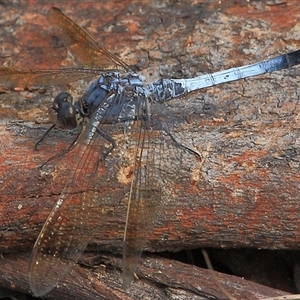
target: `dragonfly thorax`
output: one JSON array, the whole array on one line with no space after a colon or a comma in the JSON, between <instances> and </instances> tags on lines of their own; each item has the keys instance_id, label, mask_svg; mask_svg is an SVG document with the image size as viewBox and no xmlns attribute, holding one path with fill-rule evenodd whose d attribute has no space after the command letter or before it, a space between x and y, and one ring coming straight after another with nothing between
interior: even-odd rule
<instances>
[{"instance_id":1,"label":"dragonfly thorax","mask_svg":"<svg viewBox=\"0 0 300 300\"><path fill-rule=\"evenodd\" d=\"M91 84L82 97L78 102L80 108L85 116L91 117L93 114L97 113L99 118L106 116L111 119L119 118L122 110L127 115L128 107L131 112L135 105L135 100L137 96L145 93L143 87L144 83L142 78L138 74L129 73L121 76L119 73L113 72L106 72L98 80Z\"/></svg>"}]
</instances>

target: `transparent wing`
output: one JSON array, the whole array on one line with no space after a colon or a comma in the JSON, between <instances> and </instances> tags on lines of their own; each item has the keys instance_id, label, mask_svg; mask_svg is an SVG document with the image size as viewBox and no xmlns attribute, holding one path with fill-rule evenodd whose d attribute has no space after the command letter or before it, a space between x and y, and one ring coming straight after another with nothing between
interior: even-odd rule
<instances>
[{"instance_id":1,"label":"transparent wing","mask_svg":"<svg viewBox=\"0 0 300 300\"><path fill-rule=\"evenodd\" d=\"M98 46L96 42L89 34L57 8L54 7L49 9L47 17L49 22L53 27L68 49L84 66L90 68L94 68L104 70L116 70L120 69L129 71L131 68L115 56L110 53L102 48Z\"/></svg>"},{"instance_id":2,"label":"transparent wing","mask_svg":"<svg viewBox=\"0 0 300 300\"><path fill-rule=\"evenodd\" d=\"M89 222L89 216L93 213L93 208L101 203L101 189L98 183L105 182L100 171L102 161L111 150L112 143L106 135L113 137L116 133L119 139L121 134L129 133L127 150L129 154L134 150L134 163L124 240L123 280L125 289L129 287L138 264L140 256L148 236L162 212L166 201L173 198L176 190L173 182L180 182L181 186L187 186L190 179L189 174L190 167L198 158L174 140L168 132L168 128L157 120L151 119L144 112L149 103L143 96L129 95L127 90L122 94L113 95L104 102L95 114L79 139L78 146L68 154L74 157L74 172L47 220L35 244L30 265L30 286L36 296L43 295L51 290L74 265L86 247L90 239L106 220L102 215L97 216L97 224ZM112 115L116 117L123 115L128 122L128 108L133 106L133 102L138 105L134 123L130 132L119 124L118 125L106 122ZM106 115L101 117L102 122L97 121L102 108L106 110ZM163 110L160 106L154 114L160 116ZM114 200L119 204L119 199ZM128 126L124 122L122 126Z\"/></svg>"},{"instance_id":3,"label":"transparent wing","mask_svg":"<svg viewBox=\"0 0 300 300\"><path fill-rule=\"evenodd\" d=\"M48 86L58 84L65 84L79 80L84 79L89 79L96 75L100 74L102 70L80 69L63 69L43 70L21 69L4 67L0 67L0 81L1 86L6 86L10 88L17 87L33 87Z\"/></svg>"},{"instance_id":4,"label":"transparent wing","mask_svg":"<svg viewBox=\"0 0 300 300\"><path fill-rule=\"evenodd\" d=\"M84 69L73 68L67 69L41 70L9 68L7 67L0 67L0 80L2 86L13 87L23 87L44 86L48 86L56 84L64 84L83 79L89 79L106 71L111 70L118 70L129 71L131 68L115 56L98 46L96 42L89 34L57 8L50 8L47 15L49 23L53 26L55 30L67 48L84 67Z\"/></svg>"},{"instance_id":5,"label":"transparent wing","mask_svg":"<svg viewBox=\"0 0 300 300\"><path fill-rule=\"evenodd\" d=\"M93 213L94 207L99 206L101 192L101 188L98 187L98 183L105 182L99 169L103 160L111 150L112 144L98 132L107 132L112 133L116 126L112 124L103 124L96 120L99 116L96 113L86 128L84 128L76 146L68 155L73 158L73 163L69 164L71 169L74 165L74 170L67 183L58 201L54 207L43 227L34 246L30 264L29 277L30 286L33 292L37 297L48 293L74 265L84 250L95 231L101 228L101 222L105 221L104 217L100 215L96 218L94 213L91 223L91 217ZM108 102L104 101L103 106L107 111L107 115L111 115L112 111L115 111L114 102ZM119 98L112 95L112 97Z\"/></svg>"},{"instance_id":6,"label":"transparent wing","mask_svg":"<svg viewBox=\"0 0 300 300\"><path fill-rule=\"evenodd\" d=\"M190 169L200 158L197 154L174 139L170 132L169 124L173 122L167 110L157 103L152 107L153 119L143 114L144 109L150 105L144 97L139 103L138 116L142 116L134 125L134 131L133 135L139 138L130 140L136 144L135 151L135 162L129 201L124 238L123 255L123 286L126 291L134 278L134 274L137 268L142 250L149 234L153 229L158 219L162 214L166 202L174 198L176 191L176 183L184 187L189 186L190 174ZM164 120L163 125L156 117L160 116Z\"/></svg>"}]
</instances>

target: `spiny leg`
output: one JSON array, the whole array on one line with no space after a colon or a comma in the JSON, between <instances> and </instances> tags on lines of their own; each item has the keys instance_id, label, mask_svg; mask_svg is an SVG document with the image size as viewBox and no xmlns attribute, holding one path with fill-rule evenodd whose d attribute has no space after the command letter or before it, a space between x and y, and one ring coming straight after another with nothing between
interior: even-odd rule
<instances>
[{"instance_id":1,"label":"spiny leg","mask_svg":"<svg viewBox=\"0 0 300 300\"><path fill-rule=\"evenodd\" d=\"M80 132L76 137L71 143L67 149L58 154L51 157L40 166L39 168L42 168L51 161L52 161L63 156L74 149L76 147L77 143L77 142L79 138L82 134L84 131L84 127L83 125ZM40 143L55 125L52 125L46 132L43 136L38 143ZM36 145L37 147L37 144Z\"/></svg>"}]
</instances>

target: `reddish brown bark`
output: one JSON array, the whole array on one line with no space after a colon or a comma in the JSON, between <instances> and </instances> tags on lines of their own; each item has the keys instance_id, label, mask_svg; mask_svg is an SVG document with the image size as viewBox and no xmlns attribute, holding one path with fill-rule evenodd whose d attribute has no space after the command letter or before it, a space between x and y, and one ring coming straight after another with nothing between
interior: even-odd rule
<instances>
[{"instance_id":1,"label":"reddish brown bark","mask_svg":"<svg viewBox=\"0 0 300 300\"><path fill-rule=\"evenodd\" d=\"M188 145L192 145L202 156L202 161L193 168L189 186L181 186L180 182L174 182L178 192L168 203L155 231L148 233L147 250L154 251L177 250L204 247L243 247L277 249L298 249L300 244L299 213L299 100L297 76L300 70L296 68L205 90L175 101L171 105L178 106L181 117L187 121L179 130L178 134ZM191 77L202 72L209 72L250 63L299 48L297 17L300 12L299 4L291 4L259 7L255 4L235 5L230 1L222 6L206 4L196 4L192 6L175 5L157 9L149 5L135 3L130 5L124 2L113 7L102 4L80 4L75 13L67 3L61 8L99 40L103 39L107 48L121 56L127 64L137 64L149 81L157 79L159 71L164 77ZM70 170L71 155L52 163L43 170L37 168L50 157L66 148L73 138L57 132L43 144L40 151L34 151L34 145L47 125L34 124L45 121L46 108L56 90L13 92L0 95L1 113L0 131L1 137L0 178L1 182L0 221L0 252L7 253L30 250L42 226L60 194ZM41 68L55 68L70 61L62 61L67 51L52 41L44 16L49 6L37 5L0 7L0 14L5 23L0 34L6 42L0 62L20 67ZM108 172L113 179L123 159L108 159L101 171L104 177L99 194L101 201L89 221L91 228L97 224L99 215L106 211L102 229L92 237L92 243L102 250L121 252L126 210L126 195L130 183L123 180L107 180ZM79 95L85 89L81 86L72 85L72 90ZM115 32L105 32L103 28L111 28ZM14 25L12 35L7 29ZM139 9L139 5L144 5L143 10Z\"/></svg>"}]
</instances>

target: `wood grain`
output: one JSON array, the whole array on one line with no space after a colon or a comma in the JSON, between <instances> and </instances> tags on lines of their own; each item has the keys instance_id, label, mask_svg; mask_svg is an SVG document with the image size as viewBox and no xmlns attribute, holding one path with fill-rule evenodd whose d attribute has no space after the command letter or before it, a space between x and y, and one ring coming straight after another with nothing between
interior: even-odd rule
<instances>
[{"instance_id":1,"label":"wood grain","mask_svg":"<svg viewBox=\"0 0 300 300\"><path fill-rule=\"evenodd\" d=\"M172 101L168 104L177 119L182 120L174 135L185 144L194 148L203 157L191 170L189 186L182 186L181 182L174 182L177 191L167 204L165 210L154 231L149 233L146 250L153 252L172 251L205 247L273 249L299 249L300 240L299 215L299 106L298 81L299 67L251 79L210 88L181 99ZM295 1L273 6L247 2L238 4L232 2L223 4L201 2L188 5L167 3L158 8L153 4L123 2L115 5L79 3L75 11L67 2L59 7L90 32L98 40L127 63L138 67L149 81L164 77L188 77L255 62L299 48L297 19L300 9ZM0 250L3 254L30 250L42 226L60 194L71 168L72 155L68 155L42 169L38 167L54 154L66 148L74 137L74 133L53 132L41 147L40 151L34 151L34 145L47 127L47 107L58 90L69 88L77 97L84 89L84 82L76 85L37 90L11 91L3 88L0 98L0 132L1 136L0 177L1 182L0 221ZM5 42L0 62L7 66L43 68L69 65L70 59L66 57L66 51L51 34L44 16L49 6L31 0L30 6L9 4L0 6L0 15L5 25L0 29L1 36ZM110 157L100 169L104 179L99 188L99 203L89 221L92 228L97 223L99 214L104 215L105 219L100 230L92 237L90 249L121 253L126 210L126 202L129 184L125 179L129 169L122 169L122 158L117 153ZM125 177L121 178L115 176L122 173Z\"/></svg>"}]
</instances>

